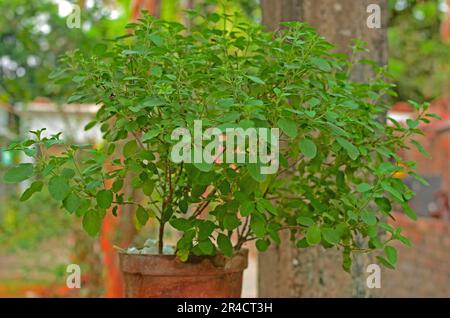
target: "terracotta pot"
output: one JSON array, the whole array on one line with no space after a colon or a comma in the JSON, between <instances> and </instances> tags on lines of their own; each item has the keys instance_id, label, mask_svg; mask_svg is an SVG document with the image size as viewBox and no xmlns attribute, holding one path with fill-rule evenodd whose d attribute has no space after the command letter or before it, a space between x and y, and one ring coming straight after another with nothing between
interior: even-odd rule
<instances>
[{"instance_id":1,"label":"terracotta pot","mask_svg":"<svg viewBox=\"0 0 450 318\"><path fill-rule=\"evenodd\" d=\"M243 272L248 266L248 250L242 250L230 258L222 255L217 255L213 257L190 257L187 262L182 262L173 255L146 255L119 253L120 265L124 277L125 289L125 297L154 298L162 297L173 298L201 298L205 297L236 298L241 296Z\"/></svg>"}]
</instances>

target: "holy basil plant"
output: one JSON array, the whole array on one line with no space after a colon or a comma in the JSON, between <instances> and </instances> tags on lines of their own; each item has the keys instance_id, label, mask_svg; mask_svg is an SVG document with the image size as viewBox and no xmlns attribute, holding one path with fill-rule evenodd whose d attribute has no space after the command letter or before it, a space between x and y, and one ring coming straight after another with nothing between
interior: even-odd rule
<instances>
[{"instance_id":1,"label":"holy basil plant","mask_svg":"<svg viewBox=\"0 0 450 318\"><path fill-rule=\"evenodd\" d=\"M386 221L394 209L401 209L413 220L416 216L407 203L415 194L397 177L406 173L425 183L414 171L414 162L404 161L396 152L412 145L426 152L412 137L422 132L416 127L435 115L426 114L427 105L416 105L417 117L403 124L385 116L388 107L383 96L392 92L392 85L384 81L384 69L373 65L373 78L366 82L353 82L349 75L354 63L368 63L330 53L332 45L303 23L286 23L278 33L266 33L258 26L240 22L235 17L212 14L205 17L198 16L196 25L188 29L178 23L162 21L147 16L127 26L129 33L113 40L110 45L97 45L90 57L74 51L63 58L63 68L51 75L60 82L73 81L78 86L68 103L94 102L102 106L86 129L99 125L103 135L103 143L98 147L67 144L57 135L44 137L43 131L35 131L32 139L11 145L10 149L19 150L34 158L34 163L22 163L8 171L4 177L6 182L19 182L31 178L35 179L23 194L23 201L46 186L51 194L69 212L81 218L85 230L91 235L97 235L106 213L117 214L118 207L125 204L135 206L136 220L142 225L155 218L159 224L158 251L163 252L165 231L171 226L180 233L175 250L180 259L187 260L190 255L212 255L220 253L230 256L247 242L254 240L258 249L264 252L271 244L280 242L280 230L290 231L293 242L299 249L317 245L343 250L345 271L350 269L352 252L385 251L378 259L387 267L394 267L397 257L395 248L388 245L396 239L408 245L410 241ZM173 133L180 129L193 136L198 121L204 129L214 127L219 133L212 140L222 154L228 151L224 133L233 128L263 130L278 128L280 134L269 134L258 152L278 153L267 162L257 161L231 162L224 156L208 162L201 156L195 162L187 148L205 147L212 142L205 138L188 138L181 149L186 151L181 162L173 159L173 150L184 137ZM125 196L123 188L125 178L131 178L131 186L143 192L143 200ZM253 151L247 142L245 147L231 149L231 154L249 154ZM278 169L265 174L262 167L271 163Z\"/></svg>"}]
</instances>

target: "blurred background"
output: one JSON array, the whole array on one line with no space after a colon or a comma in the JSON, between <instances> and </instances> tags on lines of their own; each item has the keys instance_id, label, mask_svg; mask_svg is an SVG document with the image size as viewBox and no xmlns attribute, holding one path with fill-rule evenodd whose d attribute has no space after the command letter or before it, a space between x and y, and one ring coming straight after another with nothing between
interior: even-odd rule
<instances>
[{"instance_id":1,"label":"blurred background","mask_svg":"<svg viewBox=\"0 0 450 318\"><path fill-rule=\"evenodd\" d=\"M97 110L97 105L64 104L72 88L72 83L55 83L47 78L55 69L60 55L69 50L77 49L88 54L95 45L109 38L124 34L124 26L137 18L142 8L161 18L186 24L193 23L185 11L194 9L203 12L241 12L250 22L264 23L260 0L238 0L219 3L215 0L0 0L0 174L10 166L27 159L3 150L7 145L27 135L29 131L46 127L48 134L64 131L64 139L75 142L97 144L102 141L99 129L84 132L83 128ZM413 109L408 100L431 102L431 111L443 117L441 121L434 121L426 127L422 141L433 158L424 158L412 149L401 154L418 161L418 169L431 186L426 187L401 175L417 194L411 205L420 217L416 224L401 218L397 218L415 245L412 249L400 248L399 269L388 274L384 291L379 296L395 296L450 297L450 215L449 206L450 182L450 0L388 0L388 69L396 86L397 96L388 97L392 108L389 115L402 122L413 116ZM120 274L117 268L114 245L125 247L134 244L142 244L145 239L153 236L152 223L137 231L130 216L105 220L100 237L92 239L83 232L79 224L44 193L25 202L18 201L25 186L0 184L0 297L121 297ZM257 297L257 253L252 249L250 266L245 275L243 296ZM80 264L82 269L82 288L73 290L66 288L66 266L70 263ZM75 4L80 10L79 26L71 17L76 10ZM339 263L323 270L342 271Z\"/></svg>"}]
</instances>

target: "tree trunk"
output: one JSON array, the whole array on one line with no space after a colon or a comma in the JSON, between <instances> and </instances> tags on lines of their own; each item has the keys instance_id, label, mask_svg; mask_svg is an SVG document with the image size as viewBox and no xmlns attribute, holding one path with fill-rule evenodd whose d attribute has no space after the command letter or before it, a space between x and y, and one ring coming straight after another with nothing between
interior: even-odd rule
<instances>
[{"instance_id":1,"label":"tree trunk","mask_svg":"<svg viewBox=\"0 0 450 318\"><path fill-rule=\"evenodd\" d=\"M370 297L369 290L366 286L366 267L370 261L368 257L360 254L354 257L351 276L343 271L341 266L342 262L341 251L327 250L321 247L316 247L300 250L294 247L289 240L289 232L281 233L282 242L280 246L273 246L265 253L260 254L258 259L259 297ZM336 47L336 52L347 54L351 52L352 40L358 38L367 42L367 46L370 51L364 58L369 58L378 62L384 66L387 62L387 0L335 0L331 1L303 0L261 0L263 23L271 31L278 29L281 21L297 21L307 22ZM381 9L381 28L369 28L367 22L373 11L367 12L369 4L377 4ZM351 74L352 79L356 81L363 81L372 74L367 67L356 67Z\"/></svg>"}]
</instances>

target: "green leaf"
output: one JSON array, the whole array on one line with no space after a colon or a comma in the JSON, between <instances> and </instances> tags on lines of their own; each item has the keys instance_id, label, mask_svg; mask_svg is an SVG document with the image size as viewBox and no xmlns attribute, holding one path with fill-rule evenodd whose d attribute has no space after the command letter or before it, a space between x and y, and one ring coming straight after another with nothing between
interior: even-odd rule
<instances>
[{"instance_id":1,"label":"green leaf","mask_svg":"<svg viewBox=\"0 0 450 318\"><path fill-rule=\"evenodd\" d=\"M79 202L79 207L74 211L76 216L79 217L83 216L88 210L89 209L91 205L91 201L87 199L81 199Z\"/></svg>"},{"instance_id":2,"label":"green leaf","mask_svg":"<svg viewBox=\"0 0 450 318\"><path fill-rule=\"evenodd\" d=\"M389 213L392 209L391 204L389 200L383 197L384 198L377 198L376 197L375 202L382 212L387 213Z\"/></svg>"},{"instance_id":3,"label":"green leaf","mask_svg":"<svg viewBox=\"0 0 450 318\"><path fill-rule=\"evenodd\" d=\"M129 107L130 110L135 113L140 111L143 109L147 108L151 108L155 107L162 106L166 103L160 99L153 97L148 97L136 105L134 106Z\"/></svg>"},{"instance_id":4,"label":"green leaf","mask_svg":"<svg viewBox=\"0 0 450 318\"><path fill-rule=\"evenodd\" d=\"M241 216L245 217L250 215L254 210L254 203L250 201L246 201L242 203L240 207L240 212Z\"/></svg>"},{"instance_id":5,"label":"green leaf","mask_svg":"<svg viewBox=\"0 0 450 318\"><path fill-rule=\"evenodd\" d=\"M73 103L77 101L78 101L83 98L83 95L73 95L69 97L67 101L68 104Z\"/></svg>"},{"instance_id":6,"label":"green leaf","mask_svg":"<svg viewBox=\"0 0 450 318\"><path fill-rule=\"evenodd\" d=\"M283 118L277 121L278 126L285 134L291 138L295 138L297 136L298 132L297 127L297 123L294 121L287 119Z\"/></svg>"},{"instance_id":7,"label":"green leaf","mask_svg":"<svg viewBox=\"0 0 450 318\"><path fill-rule=\"evenodd\" d=\"M257 249L261 252L265 252L268 248L269 246L269 242L267 240L263 239L258 239L255 244Z\"/></svg>"},{"instance_id":8,"label":"green leaf","mask_svg":"<svg viewBox=\"0 0 450 318\"><path fill-rule=\"evenodd\" d=\"M272 240L278 245L281 243L281 239L278 231L279 230L278 228L275 230L273 230L269 232L269 235Z\"/></svg>"},{"instance_id":9,"label":"green leaf","mask_svg":"<svg viewBox=\"0 0 450 318\"><path fill-rule=\"evenodd\" d=\"M238 227L241 223L240 221L235 214L226 214L223 220L223 224L224 228L229 230L233 230Z\"/></svg>"},{"instance_id":10,"label":"green leaf","mask_svg":"<svg viewBox=\"0 0 450 318\"><path fill-rule=\"evenodd\" d=\"M27 156L31 157L35 157L37 153L37 149L34 147L30 148L27 148L23 149L23 151Z\"/></svg>"},{"instance_id":11,"label":"green leaf","mask_svg":"<svg viewBox=\"0 0 450 318\"><path fill-rule=\"evenodd\" d=\"M100 208L105 209L109 208L111 206L113 198L113 192L110 190L103 189L98 192L96 196L97 203Z\"/></svg>"},{"instance_id":12,"label":"green leaf","mask_svg":"<svg viewBox=\"0 0 450 318\"><path fill-rule=\"evenodd\" d=\"M26 180L32 176L33 176L34 172L34 168L33 164L29 163L22 163L12 168L5 173L3 178L4 182L9 183L15 183Z\"/></svg>"},{"instance_id":13,"label":"green leaf","mask_svg":"<svg viewBox=\"0 0 450 318\"><path fill-rule=\"evenodd\" d=\"M163 72L161 67L157 66L156 66L152 68L151 69L151 74L157 77L161 77Z\"/></svg>"},{"instance_id":14,"label":"green leaf","mask_svg":"<svg viewBox=\"0 0 450 318\"><path fill-rule=\"evenodd\" d=\"M303 217L301 216L296 219L297 223L304 226L308 226L309 227L314 225L315 223L313 219L309 217Z\"/></svg>"},{"instance_id":15,"label":"green leaf","mask_svg":"<svg viewBox=\"0 0 450 318\"><path fill-rule=\"evenodd\" d=\"M321 231L319 227L315 225L314 225L310 227L309 227L306 233L306 239L309 245L315 245L320 243L321 241Z\"/></svg>"},{"instance_id":16,"label":"green leaf","mask_svg":"<svg viewBox=\"0 0 450 318\"><path fill-rule=\"evenodd\" d=\"M381 256L376 256L376 259L385 267L391 269L395 269L395 267L391 264L390 263L390 262L383 257Z\"/></svg>"},{"instance_id":17,"label":"green leaf","mask_svg":"<svg viewBox=\"0 0 450 318\"><path fill-rule=\"evenodd\" d=\"M323 238L329 243L335 245L340 242L340 236L338 231L334 229L326 228L324 228L321 230Z\"/></svg>"},{"instance_id":18,"label":"green leaf","mask_svg":"<svg viewBox=\"0 0 450 318\"><path fill-rule=\"evenodd\" d=\"M356 160L359 156L359 150L351 143L345 139L338 137L336 140L342 148L344 148L349 156L352 160Z\"/></svg>"},{"instance_id":19,"label":"green leaf","mask_svg":"<svg viewBox=\"0 0 450 318\"><path fill-rule=\"evenodd\" d=\"M36 181L32 183L29 188L24 191L20 198L20 201L25 201L29 199L34 193L39 192L42 190L43 186L43 182L41 181Z\"/></svg>"},{"instance_id":20,"label":"green leaf","mask_svg":"<svg viewBox=\"0 0 450 318\"><path fill-rule=\"evenodd\" d=\"M160 134L160 131L158 130L151 130L147 132L143 135L142 139L144 143L145 142L149 141L154 138Z\"/></svg>"},{"instance_id":21,"label":"green leaf","mask_svg":"<svg viewBox=\"0 0 450 318\"><path fill-rule=\"evenodd\" d=\"M163 222L167 222L172 216L174 212L172 206L168 205L164 211L163 210L162 216L161 218Z\"/></svg>"},{"instance_id":22,"label":"green leaf","mask_svg":"<svg viewBox=\"0 0 450 318\"><path fill-rule=\"evenodd\" d=\"M188 249L179 249L176 254L179 259L183 262L186 262L188 260L190 252Z\"/></svg>"},{"instance_id":23,"label":"green leaf","mask_svg":"<svg viewBox=\"0 0 450 318\"><path fill-rule=\"evenodd\" d=\"M336 174L336 184L339 190L339 191L343 192L347 192L347 185L345 179L345 175L342 171L338 171Z\"/></svg>"},{"instance_id":24,"label":"green leaf","mask_svg":"<svg viewBox=\"0 0 450 318\"><path fill-rule=\"evenodd\" d=\"M147 222L149 218L149 214L147 212L143 207L139 205L137 209L136 210L136 218L141 225L144 226Z\"/></svg>"},{"instance_id":25,"label":"green leaf","mask_svg":"<svg viewBox=\"0 0 450 318\"><path fill-rule=\"evenodd\" d=\"M411 240L406 237L402 236L400 236L399 235L398 240L404 244L409 247L412 247L413 246Z\"/></svg>"},{"instance_id":26,"label":"green leaf","mask_svg":"<svg viewBox=\"0 0 450 318\"><path fill-rule=\"evenodd\" d=\"M413 129L419 125L419 121L418 120L408 119L407 118L406 122L409 128Z\"/></svg>"},{"instance_id":27,"label":"green leaf","mask_svg":"<svg viewBox=\"0 0 450 318\"><path fill-rule=\"evenodd\" d=\"M363 193L369 191L373 188L372 186L366 183L360 183L356 188L357 191Z\"/></svg>"},{"instance_id":28,"label":"green leaf","mask_svg":"<svg viewBox=\"0 0 450 318\"><path fill-rule=\"evenodd\" d=\"M315 97L314 97L310 99L309 98L308 103L310 107L314 107L319 105L321 104L321 100Z\"/></svg>"},{"instance_id":29,"label":"green leaf","mask_svg":"<svg viewBox=\"0 0 450 318\"><path fill-rule=\"evenodd\" d=\"M156 34L151 34L149 37L152 42L157 46L158 46L158 47L163 45L164 43L164 41L162 37Z\"/></svg>"},{"instance_id":30,"label":"green leaf","mask_svg":"<svg viewBox=\"0 0 450 318\"><path fill-rule=\"evenodd\" d=\"M220 250L223 254L229 257L231 257L233 254L233 247L231 241L228 236L224 235L225 234L220 233L217 238L217 243Z\"/></svg>"},{"instance_id":31,"label":"green leaf","mask_svg":"<svg viewBox=\"0 0 450 318\"><path fill-rule=\"evenodd\" d=\"M369 211L365 210L366 211L362 211L360 215L363 222L370 226L376 225L377 223L377 219L374 213L373 213Z\"/></svg>"},{"instance_id":32,"label":"green leaf","mask_svg":"<svg viewBox=\"0 0 450 318\"><path fill-rule=\"evenodd\" d=\"M84 130L87 131L91 129L97 124L97 120L93 120L89 122L89 123L85 125Z\"/></svg>"},{"instance_id":33,"label":"green leaf","mask_svg":"<svg viewBox=\"0 0 450 318\"><path fill-rule=\"evenodd\" d=\"M349 273L350 273L352 265L352 262L351 253L350 249L346 247L343 252L343 261L342 266L343 270Z\"/></svg>"},{"instance_id":34,"label":"green leaf","mask_svg":"<svg viewBox=\"0 0 450 318\"><path fill-rule=\"evenodd\" d=\"M76 83L80 83L86 79L86 77L84 76L77 75L73 77L72 80L72 81Z\"/></svg>"},{"instance_id":35,"label":"green leaf","mask_svg":"<svg viewBox=\"0 0 450 318\"><path fill-rule=\"evenodd\" d=\"M123 179L117 178L119 179L116 179L112 185L112 191L117 193L118 192L122 189L123 185Z\"/></svg>"},{"instance_id":36,"label":"green leaf","mask_svg":"<svg viewBox=\"0 0 450 318\"><path fill-rule=\"evenodd\" d=\"M331 68L327 60L321 58L315 57L313 57L309 60L311 60L312 64L321 70L326 72L331 70Z\"/></svg>"},{"instance_id":37,"label":"green leaf","mask_svg":"<svg viewBox=\"0 0 450 318\"><path fill-rule=\"evenodd\" d=\"M416 173L412 171L409 171L408 174L412 176L412 177L418 181L423 185L428 187L429 186L430 186L429 182L424 178Z\"/></svg>"},{"instance_id":38,"label":"green leaf","mask_svg":"<svg viewBox=\"0 0 450 318\"><path fill-rule=\"evenodd\" d=\"M439 120L443 120L441 119L443 118L438 115L433 113L429 113L425 115L428 117L429 117Z\"/></svg>"},{"instance_id":39,"label":"green leaf","mask_svg":"<svg viewBox=\"0 0 450 318\"><path fill-rule=\"evenodd\" d=\"M420 153L426 157L430 158L431 157L427 150L422 146L422 144L415 140L411 140L411 143L417 148Z\"/></svg>"},{"instance_id":40,"label":"green leaf","mask_svg":"<svg viewBox=\"0 0 450 318\"><path fill-rule=\"evenodd\" d=\"M89 211L84 214L82 224L84 229L90 236L94 236L97 235L100 230L102 223L103 218L98 211L89 210Z\"/></svg>"},{"instance_id":41,"label":"green leaf","mask_svg":"<svg viewBox=\"0 0 450 318\"><path fill-rule=\"evenodd\" d=\"M70 213L75 213L82 203L81 199L76 194L72 192L64 199L63 204L64 208Z\"/></svg>"},{"instance_id":42,"label":"green leaf","mask_svg":"<svg viewBox=\"0 0 450 318\"><path fill-rule=\"evenodd\" d=\"M415 211L405 202L406 203L402 203L403 212L411 219L415 221L416 219L417 221L417 215Z\"/></svg>"},{"instance_id":43,"label":"green leaf","mask_svg":"<svg viewBox=\"0 0 450 318\"><path fill-rule=\"evenodd\" d=\"M65 74L65 70L63 69L54 69L48 76L49 79L53 80L59 77L60 77Z\"/></svg>"},{"instance_id":44,"label":"green leaf","mask_svg":"<svg viewBox=\"0 0 450 318\"><path fill-rule=\"evenodd\" d=\"M250 226L251 230L252 230L256 237L264 237L264 236L266 232L265 223L266 223L264 217L258 214L253 214L251 217Z\"/></svg>"},{"instance_id":45,"label":"green leaf","mask_svg":"<svg viewBox=\"0 0 450 318\"><path fill-rule=\"evenodd\" d=\"M395 248L391 246L386 246L384 249L388 261L391 265L395 266L395 265L397 261L397 252L396 248Z\"/></svg>"},{"instance_id":46,"label":"green leaf","mask_svg":"<svg viewBox=\"0 0 450 318\"><path fill-rule=\"evenodd\" d=\"M312 158L316 157L317 152L317 148L314 142L310 139L302 139L299 144L300 150L305 156L312 159Z\"/></svg>"},{"instance_id":47,"label":"green leaf","mask_svg":"<svg viewBox=\"0 0 450 318\"><path fill-rule=\"evenodd\" d=\"M380 173L387 174L389 174L397 170L397 167L391 163L389 162L382 162L377 169Z\"/></svg>"},{"instance_id":48,"label":"green leaf","mask_svg":"<svg viewBox=\"0 0 450 318\"><path fill-rule=\"evenodd\" d=\"M50 193L53 198L59 201L61 201L69 194L70 190L69 182L68 179L62 176L53 176L49 181L48 188Z\"/></svg>"},{"instance_id":49,"label":"green leaf","mask_svg":"<svg viewBox=\"0 0 450 318\"><path fill-rule=\"evenodd\" d=\"M368 226L367 229L367 233L368 237L369 237L376 240L378 239L378 233L377 228L374 224L373 226ZM382 227L380 223L380 228Z\"/></svg>"},{"instance_id":50,"label":"green leaf","mask_svg":"<svg viewBox=\"0 0 450 318\"><path fill-rule=\"evenodd\" d=\"M222 98L217 101L217 105L220 107L227 108L232 107L234 104L234 99L232 98Z\"/></svg>"},{"instance_id":51,"label":"green leaf","mask_svg":"<svg viewBox=\"0 0 450 318\"><path fill-rule=\"evenodd\" d=\"M380 222L378 225L380 228L388 232L392 233L394 232L394 228L390 225L385 223Z\"/></svg>"},{"instance_id":52,"label":"green leaf","mask_svg":"<svg viewBox=\"0 0 450 318\"><path fill-rule=\"evenodd\" d=\"M139 54L139 52L134 50L124 50L121 52L125 55L135 55Z\"/></svg>"},{"instance_id":53,"label":"green leaf","mask_svg":"<svg viewBox=\"0 0 450 318\"><path fill-rule=\"evenodd\" d=\"M220 21L221 17L218 13L210 13L212 14L208 14L207 17L208 20L213 22L216 23L219 21Z\"/></svg>"},{"instance_id":54,"label":"green leaf","mask_svg":"<svg viewBox=\"0 0 450 318\"><path fill-rule=\"evenodd\" d=\"M176 229L184 232L192 228L193 226L192 222L190 220L182 218L172 218L169 222L170 225Z\"/></svg>"},{"instance_id":55,"label":"green leaf","mask_svg":"<svg viewBox=\"0 0 450 318\"><path fill-rule=\"evenodd\" d=\"M404 200L402 194L395 189L389 184L386 182L382 182L381 185L383 189L389 193L400 202L404 202Z\"/></svg>"},{"instance_id":56,"label":"green leaf","mask_svg":"<svg viewBox=\"0 0 450 318\"><path fill-rule=\"evenodd\" d=\"M123 149L123 155L127 158L131 156L138 151L138 146L136 140L133 139L133 140L128 141L125 145Z\"/></svg>"},{"instance_id":57,"label":"green leaf","mask_svg":"<svg viewBox=\"0 0 450 318\"><path fill-rule=\"evenodd\" d=\"M334 134L341 136L348 136L348 133L344 130L338 126L332 123L327 121L328 122L325 122L332 130Z\"/></svg>"},{"instance_id":58,"label":"green leaf","mask_svg":"<svg viewBox=\"0 0 450 318\"><path fill-rule=\"evenodd\" d=\"M68 179L70 179L74 177L75 175L75 171L73 169L65 168L61 171L61 175L67 178Z\"/></svg>"},{"instance_id":59,"label":"green leaf","mask_svg":"<svg viewBox=\"0 0 450 318\"><path fill-rule=\"evenodd\" d=\"M181 239L178 240L177 244L177 248L181 250L186 249L190 249L192 246L193 240L196 235L196 231L193 229L186 231L181 238Z\"/></svg>"},{"instance_id":60,"label":"green leaf","mask_svg":"<svg viewBox=\"0 0 450 318\"><path fill-rule=\"evenodd\" d=\"M142 187L142 191L143 191L145 195L149 196L153 193L155 185L155 182L152 180L147 180L143 183Z\"/></svg>"},{"instance_id":61,"label":"green leaf","mask_svg":"<svg viewBox=\"0 0 450 318\"><path fill-rule=\"evenodd\" d=\"M264 199L260 199L257 204L258 204L267 211L274 215L278 215L278 211L277 210L270 200Z\"/></svg>"},{"instance_id":62,"label":"green leaf","mask_svg":"<svg viewBox=\"0 0 450 318\"><path fill-rule=\"evenodd\" d=\"M347 100L342 103L342 106L346 107L350 109L355 110L359 108L358 102L357 104L355 101L351 100Z\"/></svg>"},{"instance_id":63,"label":"green leaf","mask_svg":"<svg viewBox=\"0 0 450 318\"><path fill-rule=\"evenodd\" d=\"M304 113L308 116L308 117L313 118L315 117L316 113L315 111L306 110Z\"/></svg>"},{"instance_id":64,"label":"green leaf","mask_svg":"<svg viewBox=\"0 0 450 318\"><path fill-rule=\"evenodd\" d=\"M202 252L205 255L213 255L215 251L215 247L213 243L208 239L209 240L202 241L198 243L198 247Z\"/></svg>"},{"instance_id":65,"label":"green leaf","mask_svg":"<svg viewBox=\"0 0 450 318\"><path fill-rule=\"evenodd\" d=\"M255 83L263 85L267 84L263 81L263 80L256 76L246 75L247 79L248 78Z\"/></svg>"},{"instance_id":66,"label":"green leaf","mask_svg":"<svg viewBox=\"0 0 450 318\"><path fill-rule=\"evenodd\" d=\"M249 163L247 166L248 171L250 175L255 181L259 182L263 182L267 177L267 175L261 173L261 165L258 163Z\"/></svg>"},{"instance_id":67,"label":"green leaf","mask_svg":"<svg viewBox=\"0 0 450 318\"><path fill-rule=\"evenodd\" d=\"M198 230L199 228L198 235L198 240L202 241L203 240L209 239L214 230L218 227L216 225L214 222L207 220L205 221L201 221L198 225ZM199 221L200 220L197 220L197 224Z\"/></svg>"},{"instance_id":68,"label":"green leaf","mask_svg":"<svg viewBox=\"0 0 450 318\"><path fill-rule=\"evenodd\" d=\"M307 241L306 242L306 238L302 238L302 239L297 241L296 243L296 247L302 249L309 247L309 245Z\"/></svg>"},{"instance_id":69,"label":"green leaf","mask_svg":"<svg viewBox=\"0 0 450 318\"><path fill-rule=\"evenodd\" d=\"M376 147L376 151L385 157L388 158L392 156L393 156L393 152L386 147L382 146L380 147Z\"/></svg>"}]
</instances>

